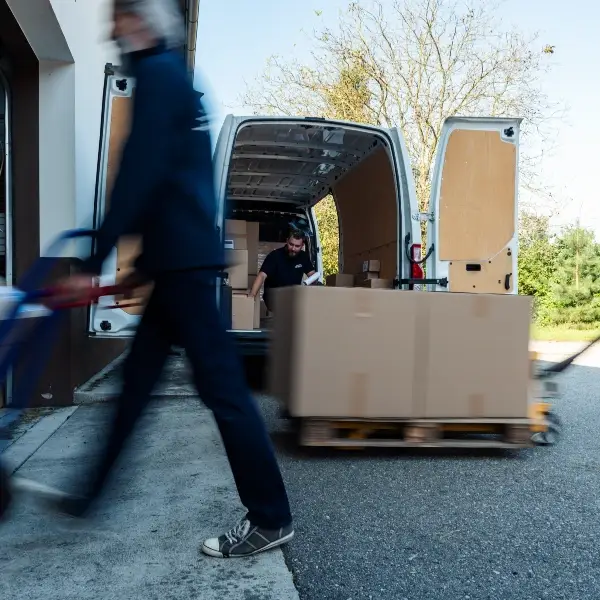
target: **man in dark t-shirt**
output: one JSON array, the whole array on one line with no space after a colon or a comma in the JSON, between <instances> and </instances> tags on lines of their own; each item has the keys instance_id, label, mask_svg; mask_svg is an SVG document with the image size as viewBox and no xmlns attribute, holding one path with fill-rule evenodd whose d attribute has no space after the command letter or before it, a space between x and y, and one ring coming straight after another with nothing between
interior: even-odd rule
<instances>
[{"instance_id":1,"label":"man in dark t-shirt","mask_svg":"<svg viewBox=\"0 0 600 600\"><path fill-rule=\"evenodd\" d=\"M265 259L258 275L248 295L255 298L264 282L264 290L263 299L268 310L272 311L272 299L270 291L276 288L298 285L302 283L303 275L311 276L316 272L307 252L301 249L305 242L304 234L293 231L284 246L269 253Z\"/></svg>"}]
</instances>

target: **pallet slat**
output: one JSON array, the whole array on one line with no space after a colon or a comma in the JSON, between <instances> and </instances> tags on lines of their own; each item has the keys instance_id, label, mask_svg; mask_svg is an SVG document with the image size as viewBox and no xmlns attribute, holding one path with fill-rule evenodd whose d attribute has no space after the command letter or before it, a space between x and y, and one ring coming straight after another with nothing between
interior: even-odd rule
<instances>
[{"instance_id":1,"label":"pallet slat","mask_svg":"<svg viewBox=\"0 0 600 600\"><path fill-rule=\"evenodd\" d=\"M472 419L424 420L384 420L380 421L353 419L316 419L304 418L299 420L299 436L301 445L317 447L363 448L370 447L475 448L513 448L526 448L534 445L531 438L533 421L529 419L502 420L498 419L485 419L479 421ZM474 435L496 435L495 439L481 437L468 439L463 436Z\"/></svg>"}]
</instances>

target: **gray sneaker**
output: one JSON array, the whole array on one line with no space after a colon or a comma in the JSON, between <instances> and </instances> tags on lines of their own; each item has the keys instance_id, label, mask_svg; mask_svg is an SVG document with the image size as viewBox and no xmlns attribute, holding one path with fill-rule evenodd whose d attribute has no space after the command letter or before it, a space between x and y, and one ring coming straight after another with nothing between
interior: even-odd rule
<instances>
[{"instance_id":1,"label":"gray sneaker","mask_svg":"<svg viewBox=\"0 0 600 600\"><path fill-rule=\"evenodd\" d=\"M245 517L238 525L218 538L211 538L205 541L202 546L202 552L210 556L220 558L245 557L254 555L287 543L294 537L293 525L275 530L264 529L251 524Z\"/></svg>"}]
</instances>

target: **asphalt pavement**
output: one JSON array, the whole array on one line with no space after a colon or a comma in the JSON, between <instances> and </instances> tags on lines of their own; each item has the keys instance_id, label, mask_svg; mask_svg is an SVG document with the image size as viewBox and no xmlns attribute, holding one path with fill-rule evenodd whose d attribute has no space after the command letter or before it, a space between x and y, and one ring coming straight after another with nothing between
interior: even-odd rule
<instances>
[{"instance_id":1,"label":"asphalt pavement","mask_svg":"<svg viewBox=\"0 0 600 600\"><path fill-rule=\"evenodd\" d=\"M480 600L597 599L600 586L600 434L600 357L590 353L559 378L563 394L556 407L563 422L562 438L556 446L515 452L311 451L299 450L292 443L275 401L264 397L259 400L279 453L296 521L296 537L284 551L285 565L280 552L229 565L197 557L198 541L238 517L237 501L218 437L206 411L198 410L181 361L174 361L168 376L168 389L176 389L179 399L157 399L144 426L154 428L149 446L144 435L136 439L134 487L111 491L116 510L99 515L105 534L92 530L73 536L51 532L31 507L23 507L8 539L4 528L0 557L1 583L10 597L79 598L203 598L222 597L261 600L294 597L292 578L302 600ZM95 422L90 411L103 411L102 405L82 406L34 455L21 443L22 473L52 481L57 472L69 472L90 434L68 428L69 423L85 427L85 417ZM111 397L119 378L107 375L80 396L81 403ZM544 345L536 349L551 360L559 360L573 348ZM126 469L117 476L122 483L134 475ZM164 436L165 431L178 431L174 439ZM9 573L14 585L5 587Z\"/></svg>"},{"instance_id":2,"label":"asphalt pavement","mask_svg":"<svg viewBox=\"0 0 600 600\"><path fill-rule=\"evenodd\" d=\"M516 452L490 453L466 452L456 453L389 451L383 452L299 451L289 444L275 402L263 398L262 405L277 443L295 515L297 537L284 552L302 600L479 600L598 599L600 583L600 368L576 365L560 377L564 395L556 407L564 424L559 445Z\"/></svg>"}]
</instances>

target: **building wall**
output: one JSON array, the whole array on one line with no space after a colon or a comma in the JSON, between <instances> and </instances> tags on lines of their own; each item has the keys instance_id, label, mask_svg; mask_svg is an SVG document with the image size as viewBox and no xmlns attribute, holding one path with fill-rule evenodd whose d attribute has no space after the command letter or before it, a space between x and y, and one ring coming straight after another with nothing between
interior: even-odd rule
<instances>
[{"instance_id":1,"label":"building wall","mask_svg":"<svg viewBox=\"0 0 600 600\"><path fill-rule=\"evenodd\" d=\"M110 31L109 13L110 3L106 0L85 0L85 2L70 0L50 0L73 57L74 63L74 135L75 141L74 168L76 173L73 194L72 211L68 213L68 220L65 224L56 223L45 232L47 236L69 226L86 227L92 225L95 186L105 65L110 62L114 63L117 59L114 46L109 37Z\"/></svg>"},{"instance_id":2,"label":"building wall","mask_svg":"<svg viewBox=\"0 0 600 600\"><path fill-rule=\"evenodd\" d=\"M94 192L99 138L104 67L106 63L115 61L115 47L109 40L109 0L27 0L6 0L19 22L39 60L40 80L40 251L44 251L51 240L64 229L92 226Z\"/></svg>"},{"instance_id":3,"label":"building wall","mask_svg":"<svg viewBox=\"0 0 600 600\"><path fill-rule=\"evenodd\" d=\"M9 62L17 67L9 73L13 96L13 209L16 283L34 259L44 252L49 241L66 228L92 226L94 194L105 64L114 61L114 48L107 40L107 0L0 0L0 43L8 48ZM40 379L32 401L33 405L63 405L72 403L74 389L124 351L125 342L89 338L87 332L87 309L77 309L66 314L60 334L51 346L48 365ZM57 261L53 276L65 276L73 272L73 257L89 250L89 244L84 248L67 250L65 259Z\"/></svg>"}]
</instances>

